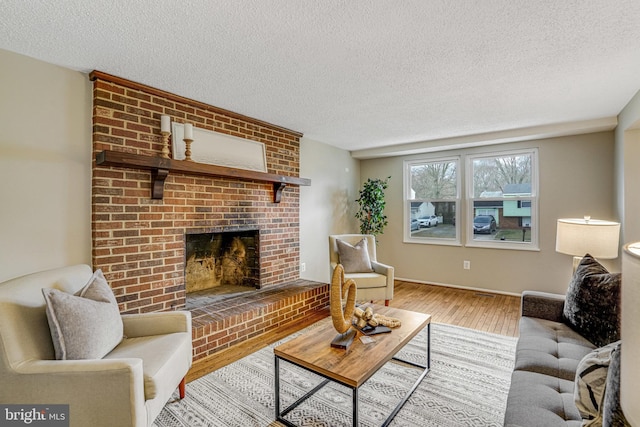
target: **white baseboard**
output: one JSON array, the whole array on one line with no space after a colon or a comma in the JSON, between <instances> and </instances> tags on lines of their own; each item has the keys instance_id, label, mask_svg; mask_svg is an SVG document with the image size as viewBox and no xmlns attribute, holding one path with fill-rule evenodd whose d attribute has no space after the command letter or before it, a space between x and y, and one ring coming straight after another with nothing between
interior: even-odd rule
<instances>
[{"instance_id":1,"label":"white baseboard","mask_svg":"<svg viewBox=\"0 0 640 427\"><path fill-rule=\"evenodd\" d=\"M488 293L507 295L512 296L521 297L521 293L517 293L501 291L483 288L470 287L451 284L440 283L429 281L423 281L414 279L394 277L394 280L423 284L445 287L476 291Z\"/></svg>"}]
</instances>

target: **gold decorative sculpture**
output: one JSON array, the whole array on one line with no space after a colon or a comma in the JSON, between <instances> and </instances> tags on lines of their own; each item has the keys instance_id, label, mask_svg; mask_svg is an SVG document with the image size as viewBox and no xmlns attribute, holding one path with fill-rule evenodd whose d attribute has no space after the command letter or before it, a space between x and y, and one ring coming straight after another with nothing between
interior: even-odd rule
<instances>
[{"instance_id":1,"label":"gold decorative sculpture","mask_svg":"<svg viewBox=\"0 0 640 427\"><path fill-rule=\"evenodd\" d=\"M353 315L357 318L356 323L357 328L362 329L368 326L372 328L375 328L379 326L385 326L391 328L395 328L401 326L401 322L399 319L386 316L373 312L373 308L369 306L364 309L357 307Z\"/></svg>"},{"instance_id":2,"label":"gold decorative sculpture","mask_svg":"<svg viewBox=\"0 0 640 427\"><path fill-rule=\"evenodd\" d=\"M345 282L343 265L338 264L334 270L332 278L330 293L330 311L334 327L339 334L334 339L331 344L332 347L343 349L347 349L352 342L356 334L355 330L351 329L353 316L355 310L356 294L357 290L355 280L349 279ZM346 297L346 302L343 308L342 302Z\"/></svg>"}]
</instances>

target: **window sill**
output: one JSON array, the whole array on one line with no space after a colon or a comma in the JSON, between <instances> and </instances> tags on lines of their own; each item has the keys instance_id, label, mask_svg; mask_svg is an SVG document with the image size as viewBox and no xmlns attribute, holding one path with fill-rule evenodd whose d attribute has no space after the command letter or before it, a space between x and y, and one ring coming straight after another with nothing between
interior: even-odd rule
<instances>
[{"instance_id":1,"label":"window sill","mask_svg":"<svg viewBox=\"0 0 640 427\"><path fill-rule=\"evenodd\" d=\"M453 239L417 239L419 238L413 239L409 238L409 239L405 238L402 243L414 244L431 245L448 246L461 247L463 246L461 242L457 240Z\"/></svg>"},{"instance_id":2,"label":"window sill","mask_svg":"<svg viewBox=\"0 0 640 427\"><path fill-rule=\"evenodd\" d=\"M490 243L488 242L475 242L471 241L473 242L468 242L463 246L471 248L494 249L507 250L528 251L539 252L540 248L537 246L532 244L528 244L501 242Z\"/></svg>"}]
</instances>

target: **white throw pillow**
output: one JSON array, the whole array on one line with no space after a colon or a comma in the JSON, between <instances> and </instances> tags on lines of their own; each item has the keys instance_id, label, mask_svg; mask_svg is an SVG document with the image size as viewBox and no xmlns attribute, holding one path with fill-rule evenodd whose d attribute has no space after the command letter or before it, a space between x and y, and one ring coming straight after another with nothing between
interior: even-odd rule
<instances>
[{"instance_id":1,"label":"white throw pillow","mask_svg":"<svg viewBox=\"0 0 640 427\"><path fill-rule=\"evenodd\" d=\"M337 245L340 263L343 265L345 273L355 273L372 272L373 270L370 259L368 249L367 240L364 238L355 245L352 245L347 242L337 239Z\"/></svg>"},{"instance_id":2,"label":"white throw pillow","mask_svg":"<svg viewBox=\"0 0 640 427\"><path fill-rule=\"evenodd\" d=\"M105 356L123 340L123 325L116 299L101 270L96 270L86 285L74 295L56 289L48 288L42 289L46 304L46 313L57 360L99 359Z\"/></svg>"},{"instance_id":3,"label":"white throw pillow","mask_svg":"<svg viewBox=\"0 0 640 427\"><path fill-rule=\"evenodd\" d=\"M603 404L603 400L605 393L608 369L611 361L613 351L621 344L618 341L596 349L595 349L585 356L579 363L576 372L574 392L574 400L579 411L584 420L583 426L595 427L602 426Z\"/></svg>"}]
</instances>

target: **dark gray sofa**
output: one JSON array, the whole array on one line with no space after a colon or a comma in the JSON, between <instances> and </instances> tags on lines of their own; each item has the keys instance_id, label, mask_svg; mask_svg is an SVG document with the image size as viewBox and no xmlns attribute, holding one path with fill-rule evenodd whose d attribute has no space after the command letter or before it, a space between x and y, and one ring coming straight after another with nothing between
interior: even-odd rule
<instances>
[{"instance_id":1,"label":"dark gray sofa","mask_svg":"<svg viewBox=\"0 0 640 427\"><path fill-rule=\"evenodd\" d=\"M574 401L574 388L576 371L582 358L597 347L565 323L563 312L565 297L561 295L530 291L525 291L522 296L522 315L519 326L520 336L517 344L515 365L508 397L504 425L510 427L530 427L581 426L583 421ZM604 407L605 426L625 425L619 415L619 374L616 368L617 377L610 374L619 363L619 351L617 351L609 369Z\"/></svg>"},{"instance_id":2,"label":"dark gray sofa","mask_svg":"<svg viewBox=\"0 0 640 427\"><path fill-rule=\"evenodd\" d=\"M538 426L542 427L569 426L582 426L582 419L574 401L574 386L575 374L578 364L582 358L597 347L563 322L564 296L539 292L527 291L522 294L522 315L519 326L520 332L516 350L516 360L506 407L505 426Z\"/></svg>"}]
</instances>

